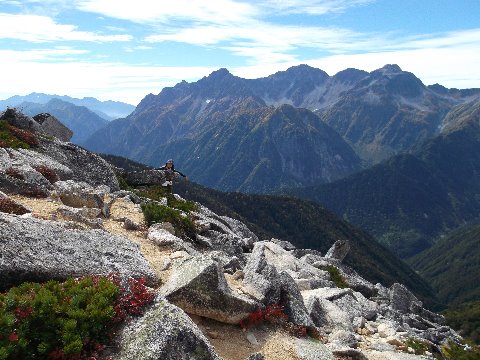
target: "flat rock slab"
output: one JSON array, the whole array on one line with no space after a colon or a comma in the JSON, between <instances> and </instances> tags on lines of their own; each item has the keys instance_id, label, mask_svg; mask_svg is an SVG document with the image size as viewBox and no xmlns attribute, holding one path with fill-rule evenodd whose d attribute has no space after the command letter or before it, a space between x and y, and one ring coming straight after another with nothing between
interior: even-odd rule
<instances>
[{"instance_id":1,"label":"flat rock slab","mask_svg":"<svg viewBox=\"0 0 480 360\"><path fill-rule=\"evenodd\" d=\"M158 283L158 279L141 253L138 246L125 238L113 235L102 230L84 230L68 228L68 223L61 223L0 213L0 286L3 290L26 281L45 281L51 279L63 280L71 276L82 276L95 274L106 275L112 272L117 272L123 277L145 277L149 286Z\"/></svg>"}]
</instances>

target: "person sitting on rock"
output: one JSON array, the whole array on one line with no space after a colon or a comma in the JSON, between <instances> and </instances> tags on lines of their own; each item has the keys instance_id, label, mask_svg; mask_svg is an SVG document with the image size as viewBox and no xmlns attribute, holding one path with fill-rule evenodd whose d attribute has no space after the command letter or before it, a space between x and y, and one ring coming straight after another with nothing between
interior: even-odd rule
<instances>
[{"instance_id":1,"label":"person sitting on rock","mask_svg":"<svg viewBox=\"0 0 480 360\"><path fill-rule=\"evenodd\" d=\"M169 194L173 193L173 181L175 177L175 173L180 175L188 180L187 176L182 173L179 171L175 170L174 165L173 159L169 159L164 166L161 167L156 170L163 170L165 173L165 182L161 184L167 191Z\"/></svg>"}]
</instances>

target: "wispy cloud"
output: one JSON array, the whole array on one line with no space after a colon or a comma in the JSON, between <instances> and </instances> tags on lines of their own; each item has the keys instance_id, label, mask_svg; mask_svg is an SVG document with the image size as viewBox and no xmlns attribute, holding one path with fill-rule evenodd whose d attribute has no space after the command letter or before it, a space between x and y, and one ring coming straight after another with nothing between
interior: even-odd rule
<instances>
[{"instance_id":1,"label":"wispy cloud","mask_svg":"<svg viewBox=\"0 0 480 360\"><path fill-rule=\"evenodd\" d=\"M112 0L77 0L76 5L80 10L101 14L109 17L143 23L147 22L151 24L166 23L173 20L185 20L194 22L224 24L235 23L251 17L257 15L257 7L247 3L229 0L192 1L188 0L165 1L147 0L138 0L131 2Z\"/></svg>"},{"instance_id":2,"label":"wispy cloud","mask_svg":"<svg viewBox=\"0 0 480 360\"><path fill-rule=\"evenodd\" d=\"M104 35L91 32L79 31L75 25L69 25L59 24L49 17L37 15L28 15L18 14L0 13L0 39L11 39L27 41L36 43L60 41L76 41L99 42L121 42L130 41L132 37L129 35Z\"/></svg>"},{"instance_id":3,"label":"wispy cloud","mask_svg":"<svg viewBox=\"0 0 480 360\"><path fill-rule=\"evenodd\" d=\"M307 2L303 0L266 0L256 3L261 7L283 14L300 14L321 15L329 13L336 13L344 11L349 8L356 6L367 5L378 0L313 0Z\"/></svg>"}]
</instances>

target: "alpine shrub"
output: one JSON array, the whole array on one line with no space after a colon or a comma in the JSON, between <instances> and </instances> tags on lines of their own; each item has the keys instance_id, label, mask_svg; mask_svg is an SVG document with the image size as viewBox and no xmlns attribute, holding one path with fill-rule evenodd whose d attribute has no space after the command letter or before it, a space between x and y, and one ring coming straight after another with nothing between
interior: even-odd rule
<instances>
[{"instance_id":1,"label":"alpine shrub","mask_svg":"<svg viewBox=\"0 0 480 360\"><path fill-rule=\"evenodd\" d=\"M247 318L243 319L240 323L241 329L247 329L253 326L257 326L263 324L264 322L268 322L272 324L279 325L286 330L291 334L298 337L303 337L307 335L307 327L300 325L298 325L288 321L288 315L284 311L283 307L277 304L271 304L262 309L258 309L250 314Z\"/></svg>"},{"instance_id":2,"label":"alpine shrub","mask_svg":"<svg viewBox=\"0 0 480 360\"><path fill-rule=\"evenodd\" d=\"M97 359L100 352L110 340L114 326L130 315L141 314L144 306L153 300L153 294L144 285L144 280L131 279L126 289L121 287L117 276L112 275L108 277L92 276L76 279L71 278L64 282L50 281L43 284L29 282L13 288L6 293L0 294L0 360L27 359L56 359L60 360Z\"/></svg>"},{"instance_id":3,"label":"alpine shrub","mask_svg":"<svg viewBox=\"0 0 480 360\"><path fill-rule=\"evenodd\" d=\"M149 203L141 206L144 216L146 222L149 226L155 223L168 222L174 226L176 235L182 237L195 238L196 229L195 225L191 219L186 215L182 215L180 211L172 208L154 203Z\"/></svg>"},{"instance_id":4,"label":"alpine shrub","mask_svg":"<svg viewBox=\"0 0 480 360\"><path fill-rule=\"evenodd\" d=\"M468 345L461 345L450 342L450 343L442 347L442 355L437 356L436 359L449 360L480 360L480 347L475 345L472 346Z\"/></svg>"},{"instance_id":5,"label":"alpine shrub","mask_svg":"<svg viewBox=\"0 0 480 360\"><path fill-rule=\"evenodd\" d=\"M429 345L425 342L424 341L412 338L410 338L405 341L405 346L412 349L416 355L422 355L427 351L429 350Z\"/></svg>"},{"instance_id":6,"label":"alpine shrub","mask_svg":"<svg viewBox=\"0 0 480 360\"><path fill-rule=\"evenodd\" d=\"M5 174L6 174L11 177L21 180L24 180L24 176L16 169L11 167L5 170Z\"/></svg>"},{"instance_id":7,"label":"alpine shrub","mask_svg":"<svg viewBox=\"0 0 480 360\"><path fill-rule=\"evenodd\" d=\"M138 192L138 195L144 197L154 200L159 201L163 198L167 198L167 206L186 212L196 211L198 210L198 206L195 202L187 200L180 200L176 199L174 195L170 193L165 189L161 186L157 185L158 186L152 186L148 188Z\"/></svg>"},{"instance_id":8,"label":"alpine shrub","mask_svg":"<svg viewBox=\"0 0 480 360\"><path fill-rule=\"evenodd\" d=\"M346 288L349 286L348 285L344 278L336 267L332 265L327 265L320 268L323 270L327 271L330 275L330 280L339 288Z\"/></svg>"},{"instance_id":9,"label":"alpine shrub","mask_svg":"<svg viewBox=\"0 0 480 360\"><path fill-rule=\"evenodd\" d=\"M267 305L264 309L261 308L249 314L249 316L240 322L240 326L244 329L247 329L253 326L258 325L266 321L270 322L287 321L288 317L284 312L283 307L277 304Z\"/></svg>"}]
</instances>

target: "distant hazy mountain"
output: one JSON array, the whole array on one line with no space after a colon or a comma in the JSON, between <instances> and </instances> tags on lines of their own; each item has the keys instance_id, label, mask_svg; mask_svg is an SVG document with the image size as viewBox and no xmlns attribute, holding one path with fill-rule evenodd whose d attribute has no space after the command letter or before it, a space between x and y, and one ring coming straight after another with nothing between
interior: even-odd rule
<instances>
[{"instance_id":1,"label":"distant hazy mountain","mask_svg":"<svg viewBox=\"0 0 480 360\"><path fill-rule=\"evenodd\" d=\"M83 141L93 134L93 133L107 125L108 121L99 116L84 106L77 106L65 101L54 98L44 104L33 103L29 102L24 102L17 105L24 113L30 116L33 116L40 113L49 113L57 118L62 123L73 131L73 136L71 141L75 143L79 143Z\"/></svg>"},{"instance_id":2,"label":"distant hazy mountain","mask_svg":"<svg viewBox=\"0 0 480 360\"><path fill-rule=\"evenodd\" d=\"M100 101L92 97L86 97L82 99L74 98L67 96L63 96L40 93L32 93L25 96L18 96L20 95L13 96L5 100L0 100L0 111L7 107L15 107L24 102L43 104L47 103L53 99L59 99L78 106L84 106L94 112L99 116L106 120L111 121L111 120L124 117L131 113L135 108L134 106L126 103L115 101Z\"/></svg>"},{"instance_id":3,"label":"distant hazy mountain","mask_svg":"<svg viewBox=\"0 0 480 360\"><path fill-rule=\"evenodd\" d=\"M480 100L457 106L444 118L442 134L427 142L413 155L398 155L376 166L330 184L296 190L297 195L317 201L352 223L369 231L401 257L408 257L416 254L429 247L434 239L441 234L479 217L480 211Z\"/></svg>"},{"instance_id":4,"label":"distant hazy mountain","mask_svg":"<svg viewBox=\"0 0 480 360\"><path fill-rule=\"evenodd\" d=\"M171 88L166 88L158 95L148 95L127 118L114 121L91 137L84 146L94 151L121 155L156 166L160 165L168 158L175 158L182 169L193 179L205 185L219 189L255 192L269 192L282 187L306 185L338 179L359 169L360 161L348 144L313 112L288 105L277 107L269 106L251 90L250 82L232 75L224 68L192 84L182 82Z\"/></svg>"}]
</instances>

